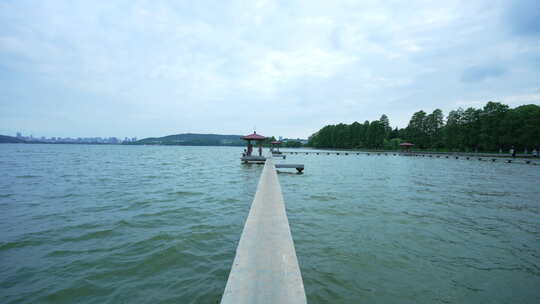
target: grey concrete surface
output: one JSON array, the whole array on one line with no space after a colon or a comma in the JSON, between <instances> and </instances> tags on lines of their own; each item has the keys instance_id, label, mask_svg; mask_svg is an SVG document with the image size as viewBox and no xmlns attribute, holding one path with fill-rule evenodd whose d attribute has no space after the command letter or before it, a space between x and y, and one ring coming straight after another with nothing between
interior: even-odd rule
<instances>
[{"instance_id":1,"label":"grey concrete surface","mask_svg":"<svg viewBox=\"0 0 540 304\"><path fill-rule=\"evenodd\" d=\"M284 202L274 163L270 156L266 161L261 175L256 193L237 248L236 254L221 302L223 304L264 303L307 303L303 282L286 213Z\"/></svg>"}]
</instances>

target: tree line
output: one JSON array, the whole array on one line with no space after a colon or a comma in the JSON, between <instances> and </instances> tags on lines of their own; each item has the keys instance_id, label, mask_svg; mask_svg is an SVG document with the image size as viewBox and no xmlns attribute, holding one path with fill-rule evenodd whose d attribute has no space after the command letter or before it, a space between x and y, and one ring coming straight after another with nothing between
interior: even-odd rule
<instances>
[{"instance_id":1,"label":"tree line","mask_svg":"<svg viewBox=\"0 0 540 304\"><path fill-rule=\"evenodd\" d=\"M466 151L495 152L501 150L506 151L512 147L519 150L527 150L539 149L540 143L540 106L531 104L512 108L502 103L489 101L481 110L471 107L465 109L459 108L450 112L445 119L442 109L437 109L429 114L421 110L413 114L406 128L391 128L388 117L384 114L377 120L360 123L355 121L351 124L345 124L327 125L309 137L308 146L319 148L368 149L399 149L399 144L403 142L410 142L415 144L415 149L427 149L441 151Z\"/></svg>"},{"instance_id":2,"label":"tree line","mask_svg":"<svg viewBox=\"0 0 540 304\"><path fill-rule=\"evenodd\" d=\"M301 142L300 141L292 140L288 140L281 143L280 147L291 148L298 148L303 146ZM278 140L273 136L270 137L268 137L262 141L262 145L265 147L271 147L271 142L274 142Z\"/></svg>"}]
</instances>

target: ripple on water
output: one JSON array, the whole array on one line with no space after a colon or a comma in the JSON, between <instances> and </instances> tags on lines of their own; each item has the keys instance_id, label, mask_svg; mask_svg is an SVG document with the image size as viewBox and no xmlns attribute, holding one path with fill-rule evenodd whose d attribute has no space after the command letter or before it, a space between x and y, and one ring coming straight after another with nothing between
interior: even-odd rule
<instances>
[{"instance_id":1,"label":"ripple on water","mask_svg":"<svg viewBox=\"0 0 540 304\"><path fill-rule=\"evenodd\" d=\"M112 247L108 246L100 248L93 248L74 250L68 250L70 249L63 250L59 250L53 249L52 251L48 252L46 256L49 257L54 257L58 258L76 256L92 255L97 254L106 253L110 253L122 248L123 246L124 245L120 246L114 246Z\"/></svg>"},{"instance_id":2,"label":"ripple on water","mask_svg":"<svg viewBox=\"0 0 540 304\"><path fill-rule=\"evenodd\" d=\"M40 300L43 301L55 303L68 303L72 301L72 299L79 299L79 301L84 301L95 302L95 295L98 294L103 296L107 296L112 294L115 290L115 288L104 286L100 286L89 281L85 279L77 280L68 285L68 287L49 290L47 295L41 298Z\"/></svg>"},{"instance_id":3,"label":"ripple on water","mask_svg":"<svg viewBox=\"0 0 540 304\"><path fill-rule=\"evenodd\" d=\"M143 213L136 215L136 218L141 217L143 218L148 217L153 217L157 218L175 216L181 216L187 214L191 214L195 212L197 212L190 207L183 207L181 208L167 208L167 209L155 212L147 213Z\"/></svg>"},{"instance_id":4,"label":"ripple on water","mask_svg":"<svg viewBox=\"0 0 540 304\"><path fill-rule=\"evenodd\" d=\"M0 243L0 252L3 251L12 249L16 248L20 248L30 246L36 246L44 244L44 240L18 240L20 241L6 242Z\"/></svg>"},{"instance_id":5,"label":"ripple on water","mask_svg":"<svg viewBox=\"0 0 540 304\"><path fill-rule=\"evenodd\" d=\"M219 201L221 203L227 204L238 203L242 201L240 199L232 198L224 198Z\"/></svg>"},{"instance_id":6,"label":"ripple on water","mask_svg":"<svg viewBox=\"0 0 540 304\"><path fill-rule=\"evenodd\" d=\"M75 236L69 237L65 237L60 240L63 242L74 242L85 241L95 239L102 239L111 237L115 235L117 233L112 229L102 229L104 230L99 230L90 232Z\"/></svg>"},{"instance_id":7,"label":"ripple on water","mask_svg":"<svg viewBox=\"0 0 540 304\"><path fill-rule=\"evenodd\" d=\"M191 191L176 191L174 192L169 193L169 195L181 197L192 196L197 196L205 194L201 192Z\"/></svg>"},{"instance_id":8,"label":"ripple on water","mask_svg":"<svg viewBox=\"0 0 540 304\"><path fill-rule=\"evenodd\" d=\"M312 195L308 198L315 200L323 202L333 201L337 200L337 197L333 196L325 195Z\"/></svg>"},{"instance_id":9,"label":"ripple on water","mask_svg":"<svg viewBox=\"0 0 540 304\"><path fill-rule=\"evenodd\" d=\"M19 175L21 176L16 176L16 178L23 179L32 179L41 177L42 176L32 175Z\"/></svg>"},{"instance_id":10,"label":"ripple on water","mask_svg":"<svg viewBox=\"0 0 540 304\"><path fill-rule=\"evenodd\" d=\"M0 166L10 166L11 176L0 180L1 200L13 202L0 208L0 247L2 302L108 303L217 303L222 295L262 166L241 166L237 160L242 148L198 147L171 147L7 145L0 152ZM287 161L306 164L305 175L283 174L279 175L309 303L439 303L537 303L540 280L540 220L539 189L530 183L540 177L537 167L512 166L505 164L397 157L292 155Z\"/></svg>"}]
</instances>

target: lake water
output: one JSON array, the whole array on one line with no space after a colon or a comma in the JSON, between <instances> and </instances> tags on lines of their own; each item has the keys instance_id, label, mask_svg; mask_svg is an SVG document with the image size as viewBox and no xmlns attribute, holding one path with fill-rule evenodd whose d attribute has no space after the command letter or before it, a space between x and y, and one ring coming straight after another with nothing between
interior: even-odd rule
<instances>
[{"instance_id":1,"label":"lake water","mask_svg":"<svg viewBox=\"0 0 540 304\"><path fill-rule=\"evenodd\" d=\"M189 147L2 144L0 152L0 303L218 303L224 289L237 244L255 192L262 165L240 165L241 147ZM286 162L306 164L305 174L279 174L293 236L309 303L540 303L540 166L460 160L367 155L289 155Z\"/></svg>"}]
</instances>

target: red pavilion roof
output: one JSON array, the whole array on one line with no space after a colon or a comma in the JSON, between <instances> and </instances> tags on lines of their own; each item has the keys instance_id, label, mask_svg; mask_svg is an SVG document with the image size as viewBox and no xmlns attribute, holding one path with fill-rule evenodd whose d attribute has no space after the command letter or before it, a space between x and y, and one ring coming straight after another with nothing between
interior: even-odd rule
<instances>
[{"instance_id":1,"label":"red pavilion roof","mask_svg":"<svg viewBox=\"0 0 540 304\"><path fill-rule=\"evenodd\" d=\"M255 131L253 134L247 135L242 137L242 139L247 140L263 140L267 138L258 134L257 135Z\"/></svg>"},{"instance_id":2,"label":"red pavilion roof","mask_svg":"<svg viewBox=\"0 0 540 304\"><path fill-rule=\"evenodd\" d=\"M407 142L403 143L401 143L400 146L414 146L414 144Z\"/></svg>"}]
</instances>

